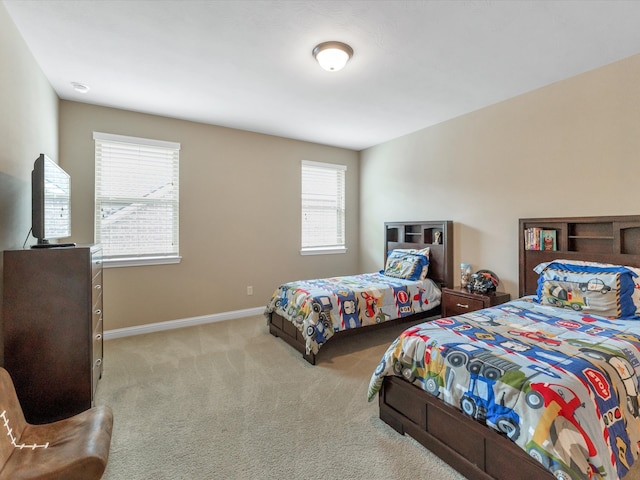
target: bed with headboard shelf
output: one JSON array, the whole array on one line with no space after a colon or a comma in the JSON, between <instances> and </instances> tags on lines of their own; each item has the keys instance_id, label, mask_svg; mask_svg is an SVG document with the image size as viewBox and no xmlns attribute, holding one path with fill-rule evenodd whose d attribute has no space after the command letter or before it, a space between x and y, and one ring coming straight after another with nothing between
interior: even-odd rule
<instances>
[{"instance_id":1,"label":"bed with headboard shelf","mask_svg":"<svg viewBox=\"0 0 640 480\"><path fill-rule=\"evenodd\" d=\"M556 269L575 268L582 273L581 261L640 268L640 215L622 216L531 218L519 219L519 299L497 307L455 317L438 319L409 328L391 344L372 376L368 399L378 399L380 418L399 433L408 434L468 478L476 480L517 480L603 478L640 479L640 461L633 463L640 449L639 371L638 352L640 348L640 320L618 320L615 315L603 320L566 302L561 309L550 294L553 280L566 280L574 277L554 277ZM523 400L511 400L497 387L505 372L514 374L516 367L507 367L505 348L488 352L491 341L498 345L499 326L478 329L484 336L468 333L466 357L451 355L458 347L437 337L441 329L462 330L480 325L497 324L517 312L519 320L529 313L520 307L532 304L548 318L549 324L522 322L523 330L508 323L524 345L543 355L557 355L554 344L570 344L575 356L554 360L553 367L531 362L531 366L554 377L531 375L520 381L521 399L545 398L528 406L531 412L548 412L562 404L564 418L539 415L537 422L525 428L534 434L531 440L524 436L521 409ZM560 372L571 362L578 362L587 378L599 379L596 365L610 373L616 388L598 390L597 381L579 383L594 398L581 404L571 397ZM439 355L444 376L466 370L464 399L458 399L445 392L431 369ZM416 378L416 363L408 368L402 355L408 341L418 337L424 342L421 379ZM527 232L532 228L555 231L555 250L532 250L527 240ZM561 443L553 445L540 432L553 436L572 435L578 447L569 456ZM489 395L483 400L475 389L483 374L494 370L493 381L485 382L496 396L495 401ZM576 421L586 408L592 408L601 422L586 434L587 421ZM609 326L619 325L630 325L613 339L600 340L597 336ZM489 423L490 413L477 414L482 405L501 412L502 419L494 417ZM542 305L532 300L539 292L554 304ZM635 289L632 294L637 302L640 280L625 272L624 277L634 278ZM589 294L604 298L615 290L602 289ZM574 289L576 296L587 295L587 286ZM469 353L481 346L483 361ZM600 342L629 342L610 344L618 350L601 347ZM536 330L530 326L558 333L555 337ZM560 312L567 312L574 320L562 320ZM619 398L620 406L611 406L612 398ZM510 341L509 349L515 349L517 341ZM618 374L607 366L617 365ZM537 354L520 352L535 359ZM598 427L604 438L597 439ZM606 476L606 467L615 470ZM514 412L521 412L521 418L514 417ZM568 327L562 331L556 323ZM588 406L590 401L600 408Z\"/></svg>"},{"instance_id":2,"label":"bed with headboard shelf","mask_svg":"<svg viewBox=\"0 0 640 480\"><path fill-rule=\"evenodd\" d=\"M428 267L426 277L421 286L404 286L410 282L396 278L383 278L381 283L388 283L388 293L382 294L379 273L371 274L376 282L372 297L379 299L385 296L399 303L400 291L405 288L407 299L398 310L404 309L403 313L389 314L389 306L384 307L384 315L378 312L374 320L363 299L370 293L358 291L355 295L361 300L356 309L359 320L357 328L333 328L323 333L331 338L347 336L377 328L382 328L401 322L416 322L429 317L436 317L440 315L440 288L453 286L454 279L453 268L453 221L424 221L408 222L384 222L384 265L386 265L389 252L400 249L421 251L428 248ZM320 327L323 307L321 303L310 298L296 297L295 302L285 298L286 289L292 290L291 285L285 284L276 289L264 312L268 322L269 333L280 338L300 352L309 363L315 364L318 351L323 343L313 343L310 348L309 336L318 334L309 324ZM344 277L295 282L296 290L303 292L310 282L314 287L321 286L340 281ZM332 305L331 324L340 325L340 315L344 315L344 308L338 305ZM428 301L420 296L420 302L416 302L416 288L421 292L430 291L431 298L428 305L421 305ZM302 320L299 314L305 307L310 320ZM368 274L364 276L356 276L355 282L365 282L369 278ZM346 297L341 297L331 303L341 303ZM335 313L337 308L342 308L339 313ZM313 314L316 318L310 319ZM313 308L317 310L314 315Z\"/></svg>"}]
</instances>

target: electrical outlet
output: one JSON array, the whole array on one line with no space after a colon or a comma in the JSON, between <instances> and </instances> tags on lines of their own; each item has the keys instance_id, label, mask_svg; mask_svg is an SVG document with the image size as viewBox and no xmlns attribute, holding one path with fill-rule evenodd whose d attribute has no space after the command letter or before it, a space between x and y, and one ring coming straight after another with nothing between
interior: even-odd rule
<instances>
[{"instance_id":1,"label":"electrical outlet","mask_svg":"<svg viewBox=\"0 0 640 480\"><path fill-rule=\"evenodd\" d=\"M246 291L247 291L247 295L251 296L252 294L253 296L253 287L251 286L247 286Z\"/></svg>"}]
</instances>

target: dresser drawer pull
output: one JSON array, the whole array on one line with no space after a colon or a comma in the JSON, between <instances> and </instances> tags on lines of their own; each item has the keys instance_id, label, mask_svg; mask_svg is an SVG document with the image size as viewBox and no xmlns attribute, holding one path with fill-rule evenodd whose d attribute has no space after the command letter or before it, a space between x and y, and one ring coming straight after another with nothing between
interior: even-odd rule
<instances>
[{"instance_id":1,"label":"dresser drawer pull","mask_svg":"<svg viewBox=\"0 0 640 480\"><path fill-rule=\"evenodd\" d=\"M100 284L96 284L94 288L98 290L101 290L101 286Z\"/></svg>"},{"instance_id":2,"label":"dresser drawer pull","mask_svg":"<svg viewBox=\"0 0 640 480\"><path fill-rule=\"evenodd\" d=\"M100 358L95 361L95 366L100 366L102 363L102 359Z\"/></svg>"},{"instance_id":3,"label":"dresser drawer pull","mask_svg":"<svg viewBox=\"0 0 640 480\"><path fill-rule=\"evenodd\" d=\"M94 313L96 314L94 315L101 315L102 313L101 309L96 309Z\"/></svg>"},{"instance_id":4,"label":"dresser drawer pull","mask_svg":"<svg viewBox=\"0 0 640 480\"><path fill-rule=\"evenodd\" d=\"M101 340L102 339L102 335L103 334L99 333L95 335L95 339L97 340Z\"/></svg>"},{"instance_id":5,"label":"dresser drawer pull","mask_svg":"<svg viewBox=\"0 0 640 480\"><path fill-rule=\"evenodd\" d=\"M470 307L468 306L470 305L466 304L457 303L456 306L462 308L468 309Z\"/></svg>"}]
</instances>

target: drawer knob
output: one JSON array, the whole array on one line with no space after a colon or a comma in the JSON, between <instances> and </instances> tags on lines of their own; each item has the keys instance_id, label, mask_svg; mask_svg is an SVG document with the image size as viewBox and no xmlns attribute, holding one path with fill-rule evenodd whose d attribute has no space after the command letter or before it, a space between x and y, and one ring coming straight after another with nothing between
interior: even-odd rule
<instances>
[{"instance_id":1,"label":"drawer knob","mask_svg":"<svg viewBox=\"0 0 640 480\"><path fill-rule=\"evenodd\" d=\"M470 307L468 306L470 305L466 304L457 303L456 306L462 308L468 309Z\"/></svg>"},{"instance_id":2,"label":"drawer knob","mask_svg":"<svg viewBox=\"0 0 640 480\"><path fill-rule=\"evenodd\" d=\"M100 284L96 284L94 288L98 290L102 289L101 288L101 285Z\"/></svg>"},{"instance_id":3,"label":"drawer knob","mask_svg":"<svg viewBox=\"0 0 640 480\"><path fill-rule=\"evenodd\" d=\"M100 366L102 363L102 359L100 358L95 361L95 366Z\"/></svg>"},{"instance_id":4,"label":"drawer knob","mask_svg":"<svg viewBox=\"0 0 640 480\"><path fill-rule=\"evenodd\" d=\"M103 334L100 333L96 334L95 338L96 340L100 340L102 339L102 335Z\"/></svg>"}]
</instances>

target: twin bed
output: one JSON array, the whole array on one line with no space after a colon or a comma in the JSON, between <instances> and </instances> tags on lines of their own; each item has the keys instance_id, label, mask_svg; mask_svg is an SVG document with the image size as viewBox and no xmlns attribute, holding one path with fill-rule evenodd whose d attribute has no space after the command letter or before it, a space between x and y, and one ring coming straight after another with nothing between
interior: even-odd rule
<instances>
[{"instance_id":1,"label":"twin bed","mask_svg":"<svg viewBox=\"0 0 640 480\"><path fill-rule=\"evenodd\" d=\"M283 284L276 289L265 310L270 333L281 338L302 353L306 360L315 365L319 350L329 339L391 324L400 321L409 322L440 314L440 287L453 285L452 260L453 225L451 221L432 221L428 222L385 222L385 270L380 272L352 276L323 279L304 280Z\"/></svg>"},{"instance_id":2,"label":"twin bed","mask_svg":"<svg viewBox=\"0 0 640 480\"><path fill-rule=\"evenodd\" d=\"M573 479L620 479L627 476L640 452L640 216L521 219L519 223L519 262L520 298L498 306L448 318L438 318L411 326L392 342L371 376L368 400L378 399L380 418L401 434L407 433L468 478L476 480ZM391 230L385 225L385 250L430 247L429 269L441 285L452 286L451 222L422 222L420 228L399 224ZM314 363L315 353L294 321L288 321L276 307L269 315L270 332L283 337ZM533 250L527 236L551 231L556 240L555 250ZM437 313L437 308L427 312L411 312L409 319ZM339 311L333 326L344 323L344 311ZM322 322L321 310L308 318ZM437 230L442 249L433 243ZM406 239L419 240L408 247Z\"/></svg>"},{"instance_id":3,"label":"twin bed","mask_svg":"<svg viewBox=\"0 0 640 480\"><path fill-rule=\"evenodd\" d=\"M640 241L640 216L566 218L526 219L519 221L520 298L498 306L458 316L435 320L406 329L390 346L372 376L369 389L370 401L378 397L381 419L402 434L407 433L470 479L618 479L627 476L640 452L640 403L638 376L640 369L640 271ZM555 231L557 250L526 250L524 237L533 229Z\"/></svg>"}]
</instances>

